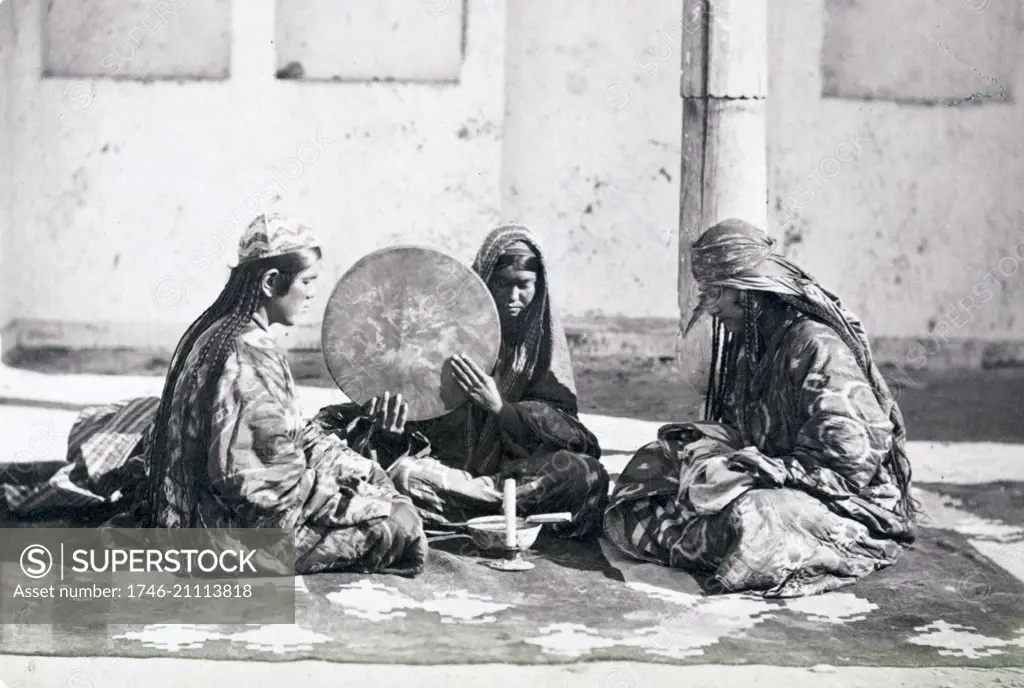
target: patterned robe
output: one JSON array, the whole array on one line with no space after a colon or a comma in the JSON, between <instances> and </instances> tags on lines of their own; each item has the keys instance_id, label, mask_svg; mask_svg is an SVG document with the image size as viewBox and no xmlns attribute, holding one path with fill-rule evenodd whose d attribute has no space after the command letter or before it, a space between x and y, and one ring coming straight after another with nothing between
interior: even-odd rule
<instances>
[{"instance_id":1,"label":"patterned robe","mask_svg":"<svg viewBox=\"0 0 1024 688\"><path fill-rule=\"evenodd\" d=\"M881 408L850 350L830 327L801 316L770 339L751 380L742 378L734 388L750 392L731 396L731 412L723 423L698 423L664 426L658 440L640 449L619 478L605 516L605 534L615 545L636 558L694 572L715 592L759 591L768 596L798 596L833 590L898 560L902 543L913 541L912 524L895 512L901 492L882 461L891 446L893 426L886 410Z\"/></svg>"},{"instance_id":2,"label":"patterned robe","mask_svg":"<svg viewBox=\"0 0 1024 688\"><path fill-rule=\"evenodd\" d=\"M168 476L161 489L196 506L200 528L294 528L297 573L347 570L415 575L424 569L427 547L421 520L409 500L398 493L382 469L312 423L303 423L287 358L263 324L255 321L237 337L219 378L213 381L204 366L196 370L196 360L207 335L200 337L183 371L217 387L213 407L196 413L198 390L206 385L178 386L168 426L173 468L185 467L179 474L202 476L195 494ZM15 516L27 517L71 504L81 507L75 515L89 519L89 512L119 510L112 523L125 527L144 521L145 448L160 401L154 397L83 412L68 439L70 464L41 485L7 486L7 509ZM210 414L210 438L199 435L203 414Z\"/></svg>"},{"instance_id":3,"label":"patterned robe","mask_svg":"<svg viewBox=\"0 0 1024 688\"><path fill-rule=\"evenodd\" d=\"M437 419L407 424L405 440L392 445L374 435L369 418L354 403L323 408L315 419L327 431L340 435L348 444L388 466L387 472L402 493L411 497L426 521L442 524L502 513L502 482L505 477L517 478L517 511L525 515L568 511L575 517L570 524L548 526L554 534L566 537L585 537L598 534L610 481L599 461L600 449L595 436L577 419L574 396L565 397L566 389L549 374L517 401L508 403L509 415L499 418L499 467L487 475L463 468L467 465L466 420L472 409L467 405Z\"/></svg>"}]
</instances>

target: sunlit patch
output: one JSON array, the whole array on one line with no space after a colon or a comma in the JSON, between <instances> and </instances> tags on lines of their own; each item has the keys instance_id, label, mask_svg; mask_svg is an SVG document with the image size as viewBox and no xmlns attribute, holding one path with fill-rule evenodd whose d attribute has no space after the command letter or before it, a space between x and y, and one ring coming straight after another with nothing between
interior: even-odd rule
<instances>
[{"instance_id":1,"label":"sunlit patch","mask_svg":"<svg viewBox=\"0 0 1024 688\"><path fill-rule=\"evenodd\" d=\"M235 643L244 643L247 649L263 651L270 651L279 654L313 649L314 645L331 642L330 637L293 624L272 624L231 635L227 639Z\"/></svg>"},{"instance_id":2,"label":"sunlit patch","mask_svg":"<svg viewBox=\"0 0 1024 688\"><path fill-rule=\"evenodd\" d=\"M976 633L974 628L952 624L940 620L924 626L915 628L914 631L925 634L909 639L909 643L938 648L938 655L970 659L981 659L1003 654L1005 648L1024 647L1024 629L1018 631L1017 637L1009 641L996 638L992 638Z\"/></svg>"},{"instance_id":3,"label":"sunlit patch","mask_svg":"<svg viewBox=\"0 0 1024 688\"><path fill-rule=\"evenodd\" d=\"M498 603L487 597L470 593L463 590L454 590L435 595L430 599L420 601L391 588L364 581L343 586L340 590L327 595L328 601L341 607L344 614L376 622L405 617L407 611L414 610L438 614L442 623L493 623L498 619L492 614L514 607L510 604Z\"/></svg>"},{"instance_id":4,"label":"sunlit patch","mask_svg":"<svg viewBox=\"0 0 1024 688\"><path fill-rule=\"evenodd\" d=\"M162 624L146 626L140 631L133 631L114 636L114 640L124 640L137 641L145 647L174 652L184 649L200 649L206 642L227 639L228 636L209 630L202 626L196 625L167 625Z\"/></svg>"},{"instance_id":5,"label":"sunlit patch","mask_svg":"<svg viewBox=\"0 0 1024 688\"><path fill-rule=\"evenodd\" d=\"M970 544L977 550L1019 581L1024 583L1024 543L1018 542L1009 543L995 542L989 540L969 539ZM988 580L989 575L980 571L977 576Z\"/></svg>"}]
</instances>

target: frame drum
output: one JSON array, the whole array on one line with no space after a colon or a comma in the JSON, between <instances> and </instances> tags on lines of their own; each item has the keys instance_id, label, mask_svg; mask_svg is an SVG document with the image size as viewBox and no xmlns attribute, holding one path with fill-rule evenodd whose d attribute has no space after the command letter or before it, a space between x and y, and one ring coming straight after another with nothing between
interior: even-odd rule
<instances>
[{"instance_id":1,"label":"frame drum","mask_svg":"<svg viewBox=\"0 0 1024 688\"><path fill-rule=\"evenodd\" d=\"M458 352L472 359L483 371L491 373L498 359L501 333L498 310L485 283L472 269L442 252L415 246L397 246L378 250L363 257L340 278L328 302L322 326L322 346L328 370L338 387L356 404L362 405L387 391L399 395L408 403L407 422L440 417L465 403L467 398L452 376L450 357Z\"/></svg>"}]
</instances>

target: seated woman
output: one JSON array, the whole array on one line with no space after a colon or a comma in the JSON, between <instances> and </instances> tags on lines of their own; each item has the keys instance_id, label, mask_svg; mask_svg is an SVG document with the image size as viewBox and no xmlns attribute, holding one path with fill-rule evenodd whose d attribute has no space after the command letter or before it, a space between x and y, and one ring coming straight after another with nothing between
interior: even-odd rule
<instances>
[{"instance_id":1,"label":"seated woman","mask_svg":"<svg viewBox=\"0 0 1024 688\"><path fill-rule=\"evenodd\" d=\"M321 251L309 228L281 215L261 215L249 227L240 240L238 262L220 296L187 330L174 353L161 399L136 399L110 409L86 411L72 431L68 454L76 464L36 490L8 490L8 508L22 517L67 495L70 504L91 490L109 495L116 475L131 509L113 521L120 526L171 528L295 528L296 571L303 574L330 571L389 572L412 576L423 570L427 547L421 519L408 499L399 494L381 469L311 423L303 428L288 360L268 329L273 324L292 326L313 299ZM76 479L83 483L78 490L69 489Z\"/></svg>"},{"instance_id":2,"label":"seated woman","mask_svg":"<svg viewBox=\"0 0 1024 688\"><path fill-rule=\"evenodd\" d=\"M342 436L348 443L380 461L400 491L410 496L428 522L443 523L502 513L503 479L517 478L517 513L572 512L573 522L549 527L558 536L583 538L598 534L608 491L608 475L599 462L600 450L596 437L578 420L576 392L567 342L551 303L543 256L532 233L520 226L508 225L492 230L479 250L473 268L488 285L498 307L502 329L501 354L492 377L469 359L456 356L452 360L454 375L471 402L435 420L405 423L407 405L389 392L362 408L353 404L325 407L317 417L325 428Z\"/></svg>"},{"instance_id":3,"label":"seated woman","mask_svg":"<svg viewBox=\"0 0 1024 688\"><path fill-rule=\"evenodd\" d=\"M713 360L706 407L707 422L664 426L657 440L639 450L618 480L603 522L608 539L635 558L691 571L716 592L759 591L771 597L793 597L833 590L897 561L903 545L912 542L916 507L910 495L911 470L905 449L905 428L901 413L873 360L861 322L797 266L770 251L774 241L754 226L739 220L727 220L706 231L692 246L693 275L702 289L702 303L687 327L687 333L703 311L714 316Z\"/></svg>"}]
</instances>

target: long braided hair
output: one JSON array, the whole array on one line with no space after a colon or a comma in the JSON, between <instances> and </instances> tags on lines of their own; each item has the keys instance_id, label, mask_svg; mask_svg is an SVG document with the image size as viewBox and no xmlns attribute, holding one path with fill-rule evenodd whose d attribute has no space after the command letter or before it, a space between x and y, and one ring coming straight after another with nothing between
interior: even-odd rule
<instances>
[{"instance_id":1,"label":"long braided hair","mask_svg":"<svg viewBox=\"0 0 1024 688\"><path fill-rule=\"evenodd\" d=\"M148 527L195 527L197 497L202 481L203 460L193 463L192 457L174 457L182 448L182 437L172 436L170 420L176 398L189 399L198 388L197 407L183 409L184 413L200 413L199 437L205 438L209 435L212 419L206 411L212 409L218 380L237 338L252 319L263 300L261 284L266 271L276 268L280 273L274 288L278 297L288 292L297 274L315 264L321 257L320 248L308 248L294 252L241 264L232 269L228 280L217 299L189 327L179 342L172 357L148 447L144 517ZM199 340L204 340L188 375L182 376ZM205 368L207 372L201 380L198 373Z\"/></svg>"},{"instance_id":2,"label":"long braided hair","mask_svg":"<svg viewBox=\"0 0 1024 688\"><path fill-rule=\"evenodd\" d=\"M744 314L744 329L742 335L732 335L717 317L712 322L712 358L705 400L705 418L711 421L721 421L730 407L730 395L737 394L745 396L747 390L736 389L742 381L749 383L765 345L757 324L763 313L773 311L781 315L780 310L801 314L831 328L850 349L885 412L893 423L893 442L884 462L892 473L901 495L897 508L902 517L913 519L920 507L910 492L912 470L905 448L906 429L901 410L893 398L883 377L870 358L870 351L865 350L862 338L857 336L857 329L843 318L839 318L813 301L789 294L750 290L741 290L741 298ZM740 355L742 351L746 370L740 370ZM746 405L742 404L738 411L742 413ZM738 420L745 423L745 418Z\"/></svg>"},{"instance_id":3,"label":"long braided hair","mask_svg":"<svg viewBox=\"0 0 1024 688\"><path fill-rule=\"evenodd\" d=\"M705 397L705 419L716 422L722 420L725 414L728 395L734 387L737 377L736 366L740 349L737 340L717 317L712 322L712 356L708 384Z\"/></svg>"},{"instance_id":4,"label":"long braided hair","mask_svg":"<svg viewBox=\"0 0 1024 688\"><path fill-rule=\"evenodd\" d=\"M712 327L712 359L705 399L705 419L716 421L722 421L728 409L741 410L734 407L735 399L730 399L731 395L744 394L747 390L738 388L739 384L752 379L765 345L758 324L761 314L778 302L773 302L773 295L763 292L756 295L747 289L740 292L740 303L745 314L743 332L739 335L733 334L715 317ZM740 369L741 355L744 368ZM745 419L736 419L744 422L746 427Z\"/></svg>"}]
</instances>

